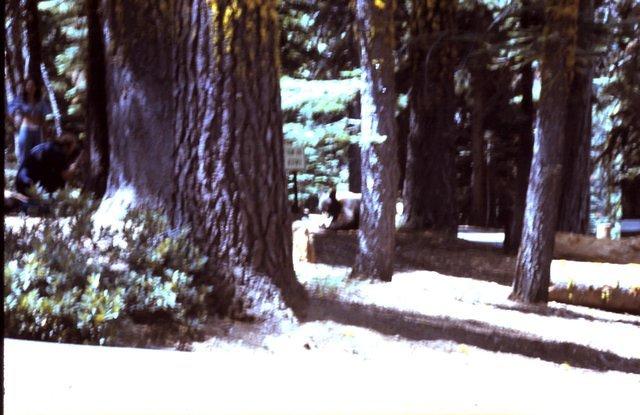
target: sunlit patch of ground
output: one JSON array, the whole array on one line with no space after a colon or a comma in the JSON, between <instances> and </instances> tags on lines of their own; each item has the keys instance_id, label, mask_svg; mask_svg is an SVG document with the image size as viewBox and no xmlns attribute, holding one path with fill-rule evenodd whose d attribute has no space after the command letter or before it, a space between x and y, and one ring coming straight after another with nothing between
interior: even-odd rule
<instances>
[{"instance_id":1,"label":"sunlit patch of ground","mask_svg":"<svg viewBox=\"0 0 640 415\"><path fill-rule=\"evenodd\" d=\"M517 356L493 353L466 346L443 343L399 342L362 329L329 324L309 323L301 326L297 334L304 337L313 336L328 347L294 350L288 347L298 342L294 333L284 346L272 345L270 350L242 347L209 349L204 352L187 353L171 351L91 347L5 340L5 381L4 410L10 414L79 414L277 414L282 415L359 414L544 414L548 413L581 414L633 414L637 406L638 376L614 372L599 373ZM369 346L371 359L362 360L353 352L354 347L361 349L365 340Z\"/></svg>"},{"instance_id":2,"label":"sunlit patch of ground","mask_svg":"<svg viewBox=\"0 0 640 415\"><path fill-rule=\"evenodd\" d=\"M355 413L361 414L406 413L497 413L538 414L543 413L618 414L635 413L640 385L640 317L557 303L542 307L526 307L507 300L511 288L502 281L468 278L430 271L405 269L396 273L390 283L348 280L350 268L296 261L296 274L312 295L309 318L298 325L284 327L278 332L265 332L248 323L212 320L205 340L187 346L194 353L184 353L173 350L143 350L47 344L5 340L5 399L9 413L41 414L130 413L255 413L288 414ZM617 265L554 260L551 279L556 282L579 276L601 282L636 284L638 265ZM461 267L464 251L436 251ZM481 271L494 263L482 260L483 250L473 264Z\"/></svg>"}]
</instances>

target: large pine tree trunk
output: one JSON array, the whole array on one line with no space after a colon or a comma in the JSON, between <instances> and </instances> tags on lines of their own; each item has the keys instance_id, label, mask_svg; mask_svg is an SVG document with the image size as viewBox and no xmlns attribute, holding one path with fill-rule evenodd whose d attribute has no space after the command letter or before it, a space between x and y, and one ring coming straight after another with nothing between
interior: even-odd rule
<instances>
[{"instance_id":1,"label":"large pine tree trunk","mask_svg":"<svg viewBox=\"0 0 640 415\"><path fill-rule=\"evenodd\" d=\"M105 209L124 201L146 206L164 208L176 225L189 226L193 238L209 256L223 311L236 317L264 320L279 320L292 317L291 310L302 316L307 304L306 295L293 270L291 228L287 208L279 82L278 31L275 0L245 2L186 0L159 2L107 0L105 12L107 35L107 72L109 107L110 169Z\"/></svg>"},{"instance_id":2,"label":"large pine tree trunk","mask_svg":"<svg viewBox=\"0 0 640 415\"><path fill-rule=\"evenodd\" d=\"M100 0L86 0L84 4L88 30L87 41L87 60L86 65L87 71L86 106L85 120L87 148L85 154L85 167L84 186L85 190L100 198L105 194L109 169L109 144L107 106L105 47L102 35L102 20L99 10Z\"/></svg>"},{"instance_id":3,"label":"large pine tree trunk","mask_svg":"<svg viewBox=\"0 0 640 415\"><path fill-rule=\"evenodd\" d=\"M172 47L173 1L156 2L113 0L103 0L106 77L108 108L109 162L110 167L105 202L112 202L108 210L111 215L121 216L124 212L113 210L134 205L141 205L170 210L170 204L175 185L173 180L174 124Z\"/></svg>"},{"instance_id":4,"label":"large pine tree trunk","mask_svg":"<svg viewBox=\"0 0 640 415\"><path fill-rule=\"evenodd\" d=\"M562 183L562 167L567 104L575 54L576 26L579 0L546 0L545 5L546 22L543 38L543 53L541 63L542 88L535 140L535 146L528 187L522 240L517 260L516 273L511 299L526 302L547 302L550 277L550 266L553 255L554 241L557 224Z\"/></svg>"},{"instance_id":5,"label":"large pine tree trunk","mask_svg":"<svg viewBox=\"0 0 640 415\"><path fill-rule=\"evenodd\" d=\"M409 97L410 121L405 179L403 190L404 205L403 218L403 228L414 230L434 229L455 236L457 229L457 218L454 123L455 102L454 87L454 65L455 53L452 40L456 2L448 0L414 0L413 5L412 34L413 42L411 53L413 64L412 86Z\"/></svg>"},{"instance_id":6,"label":"large pine tree trunk","mask_svg":"<svg viewBox=\"0 0 640 415\"><path fill-rule=\"evenodd\" d=\"M518 137L518 141L516 158L517 166L515 182L515 191L513 207L510 220L505 233L504 251L513 254L518 251L521 240L529 177L533 153L533 136L536 113L533 98L534 73L531 63L525 63L521 70L520 90L523 98L521 104L523 119ZM528 8L532 7L529 1L523 1L523 11L521 17L521 25L524 31L530 29L532 22L531 12Z\"/></svg>"},{"instance_id":7,"label":"large pine tree trunk","mask_svg":"<svg viewBox=\"0 0 640 415\"><path fill-rule=\"evenodd\" d=\"M591 139L592 95L593 65L590 58L586 56L581 56L576 59L574 74L568 104L567 123L565 129L565 144L563 170L563 182L558 227L558 231L584 234L588 231L590 192L590 180L591 166L590 161ZM594 13L593 0L581 0L578 21L578 49L586 54L591 50L591 41L594 19Z\"/></svg>"},{"instance_id":8,"label":"large pine tree trunk","mask_svg":"<svg viewBox=\"0 0 640 415\"><path fill-rule=\"evenodd\" d=\"M354 267L352 276L358 278L369 278L390 281L393 275L395 242L395 203L397 195L398 174L397 145L395 118L396 100L394 70L394 27L393 20L395 1L387 1L379 4L373 0L358 0L356 6L356 16L360 46L361 66L363 70L363 84L361 94L361 108L362 130L361 146L362 168L362 196L360 220L358 236L359 248Z\"/></svg>"},{"instance_id":9,"label":"large pine tree trunk","mask_svg":"<svg viewBox=\"0 0 640 415\"><path fill-rule=\"evenodd\" d=\"M198 239L207 249L231 291L228 298L232 313L241 312L252 318L264 318L281 313L287 306L300 313L306 308L306 296L293 271L291 225L288 215L283 148L282 117L280 105L278 27L275 0L243 2L209 1L210 13L203 1L182 0L177 2L179 15L176 33L177 44L176 61L178 66L176 88L177 118L175 175L177 179L175 198L177 221L192 225Z\"/></svg>"}]
</instances>

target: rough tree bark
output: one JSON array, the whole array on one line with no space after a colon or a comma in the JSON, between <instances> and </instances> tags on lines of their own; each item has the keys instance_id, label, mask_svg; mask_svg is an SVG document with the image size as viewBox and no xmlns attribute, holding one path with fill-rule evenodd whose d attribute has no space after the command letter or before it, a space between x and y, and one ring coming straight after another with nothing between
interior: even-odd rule
<instances>
[{"instance_id":1,"label":"rough tree bark","mask_svg":"<svg viewBox=\"0 0 640 415\"><path fill-rule=\"evenodd\" d=\"M555 233L557 226L562 178L562 168L564 141L564 132L571 75L574 63L579 0L545 0L546 21L543 37L543 49L541 63L542 87L532 163L527 194L522 240L518 255L513 291L510 298L529 303L547 302L550 277L550 266L553 254Z\"/></svg>"},{"instance_id":2,"label":"rough tree bark","mask_svg":"<svg viewBox=\"0 0 640 415\"><path fill-rule=\"evenodd\" d=\"M451 38L455 26L454 21L456 2L447 0L414 0L413 5L411 58L413 63L412 86L409 97L410 121L405 179L403 188L404 206L402 222L405 229L414 230L434 229L454 236L457 231L457 216L455 158L454 121L455 102L454 89L454 68L455 52Z\"/></svg>"},{"instance_id":3,"label":"rough tree bark","mask_svg":"<svg viewBox=\"0 0 640 415\"><path fill-rule=\"evenodd\" d=\"M533 98L533 92L534 74L531 62L524 64L521 70L520 88L522 96L521 108L523 119L518 137L518 142L516 158L517 164L514 203L508 227L505 232L504 250L508 253L513 254L517 253L521 241L524 216L531 163L533 155L533 136L536 113ZM523 1L523 11L520 18L522 29L526 31L532 27L531 5L530 1Z\"/></svg>"},{"instance_id":4,"label":"rough tree bark","mask_svg":"<svg viewBox=\"0 0 640 415\"><path fill-rule=\"evenodd\" d=\"M283 150L282 115L280 106L278 24L275 0L249 1L245 2L209 1L210 13L202 1L183 0L177 3L180 19L176 34L178 47L176 59L178 63L176 99L177 105L177 148L176 173L178 184L175 195L177 218L201 230L198 235L233 288L231 307L237 306L250 316L259 318L278 313L288 307L301 314L306 306L306 293L293 272L291 224L289 220ZM192 34L195 27L201 32L193 39Z\"/></svg>"},{"instance_id":5,"label":"rough tree bark","mask_svg":"<svg viewBox=\"0 0 640 415\"><path fill-rule=\"evenodd\" d=\"M363 84L361 92L361 108L362 130L361 147L362 169L362 196L360 220L358 235L359 248L353 269L352 277L378 279L385 281L391 281L394 265L395 239L395 203L397 195L398 174L397 145L395 118L396 100L394 67L394 20L395 0L380 2L372 0L358 0L356 4L356 17L360 46L361 66L363 70Z\"/></svg>"},{"instance_id":6,"label":"rough tree bark","mask_svg":"<svg viewBox=\"0 0 640 415\"><path fill-rule=\"evenodd\" d=\"M105 201L124 208L133 203L171 211L170 203L175 186L173 179L174 126L173 95L173 68L171 63L173 15L173 1L154 2L111 0L104 0L102 13L104 17L103 32L105 44L106 82L108 109L109 161L110 166Z\"/></svg>"},{"instance_id":7,"label":"rough tree bark","mask_svg":"<svg viewBox=\"0 0 640 415\"><path fill-rule=\"evenodd\" d=\"M110 171L104 209L124 201L139 205L163 208L178 226L190 226L192 238L208 253L221 297L223 311L237 318L278 321L304 315L308 297L293 271L291 226L288 215L279 83L278 30L275 0L237 1L174 0L163 2L108 0L105 5L109 123Z\"/></svg>"},{"instance_id":8,"label":"rough tree bark","mask_svg":"<svg viewBox=\"0 0 640 415\"><path fill-rule=\"evenodd\" d=\"M594 9L593 0L581 0L578 19L577 48L583 55L576 59L567 112L567 123L565 127L565 143L563 169L563 179L558 228L559 231L583 234L587 232L589 221L590 181L591 165L590 161L591 139L592 99L593 61L586 55L591 49L594 18Z\"/></svg>"},{"instance_id":9,"label":"rough tree bark","mask_svg":"<svg viewBox=\"0 0 640 415\"><path fill-rule=\"evenodd\" d=\"M100 199L105 194L109 169L109 137L108 132L105 49L104 40L102 36L102 18L99 10L100 0L85 0L84 8L87 21L87 59L86 63L87 71L86 105L85 122L87 148L85 152L85 166L84 189Z\"/></svg>"}]
</instances>

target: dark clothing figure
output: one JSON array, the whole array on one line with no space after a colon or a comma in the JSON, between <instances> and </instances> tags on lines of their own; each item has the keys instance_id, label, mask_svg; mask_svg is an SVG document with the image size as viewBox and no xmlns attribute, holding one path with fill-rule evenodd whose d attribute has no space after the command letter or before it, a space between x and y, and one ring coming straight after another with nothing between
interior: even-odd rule
<instances>
[{"instance_id":1,"label":"dark clothing figure","mask_svg":"<svg viewBox=\"0 0 640 415\"><path fill-rule=\"evenodd\" d=\"M39 184L50 194L64 186L66 181L64 177L64 173L68 168L71 160L60 144L53 142L47 142L38 145L32 148L19 168L16 179L16 190L20 193L26 195L28 190L32 185Z\"/></svg>"}]
</instances>

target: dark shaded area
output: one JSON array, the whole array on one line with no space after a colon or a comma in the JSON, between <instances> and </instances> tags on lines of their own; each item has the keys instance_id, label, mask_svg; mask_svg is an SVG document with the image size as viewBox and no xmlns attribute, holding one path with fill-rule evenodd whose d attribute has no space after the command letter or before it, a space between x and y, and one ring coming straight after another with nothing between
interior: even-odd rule
<instances>
[{"instance_id":1,"label":"dark shaded area","mask_svg":"<svg viewBox=\"0 0 640 415\"><path fill-rule=\"evenodd\" d=\"M583 319L588 321L610 323L628 324L634 326L640 327L640 323L633 321L614 319L599 318L591 315L570 310L564 309L552 308L545 305L531 305L515 303L513 304L515 305L509 306L498 304L492 304L492 307L504 310L515 310L523 313L532 314L536 314L542 316L551 316L572 319Z\"/></svg>"},{"instance_id":2,"label":"dark shaded area","mask_svg":"<svg viewBox=\"0 0 640 415\"><path fill-rule=\"evenodd\" d=\"M107 112L108 100L106 86L105 44L102 35L102 27L103 23L99 11L99 0L87 0L85 6L85 12L87 20L87 55L86 59L87 71L87 82L85 120L86 132L88 145L84 160L86 171L84 182L84 189L94 194L96 198L100 198L105 194L106 190L109 168L109 147L108 116Z\"/></svg>"},{"instance_id":3,"label":"dark shaded area","mask_svg":"<svg viewBox=\"0 0 640 415\"><path fill-rule=\"evenodd\" d=\"M349 191L355 193L361 193L361 150L359 144L350 144L347 151L348 155L349 177Z\"/></svg>"},{"instance_id":4,"label":"dark shaded area","mask_svg":"<svg viewBox=\"0 0 640 415\"><path fill-rule=\"evenodd\" d=\"M490 351L515 354L561 364L566 363L574 367L602 371L612 370L640 374L640 359L625 358L611 352L603 351L570 342L558 342L546 340L524 333L472 320L462 320L445 317L434 317L392 310L376 306L341 302L337 300L313 298L308 316L308 321L329 320L339 323L369 328L386 335L399 335L410 340L448 340L471 345Z\"/></svg>"},{"instance_id":5,"label":"dark shaded area","mask_svg":"<svg viewBox=\"0 0 640 415\"><path fill-rule=\"evenodd\" d=\"M640 176L626 179L621 181L621 192L622 218L625 219L640 218Z\"/></svg>"},{"instance_id":6,"label":"dark shaded area","mask_svg":"<svg viewBox=\"0 0 640 415\"><path fill-rule=\"evenodd\" d=\"M396 271L419 270L428 270L447 275L493 282L507 286L511 286L515 267L515 258L502 253L500 248L493 247L485 244L456 239L450 239L435 233L425 232L398 232L396 236L396 263L395 267ZM313 235L313 245L316 262L339 266L352 266L357 249L357 231L327 231Z\"/></svg>"}]
</instances>

